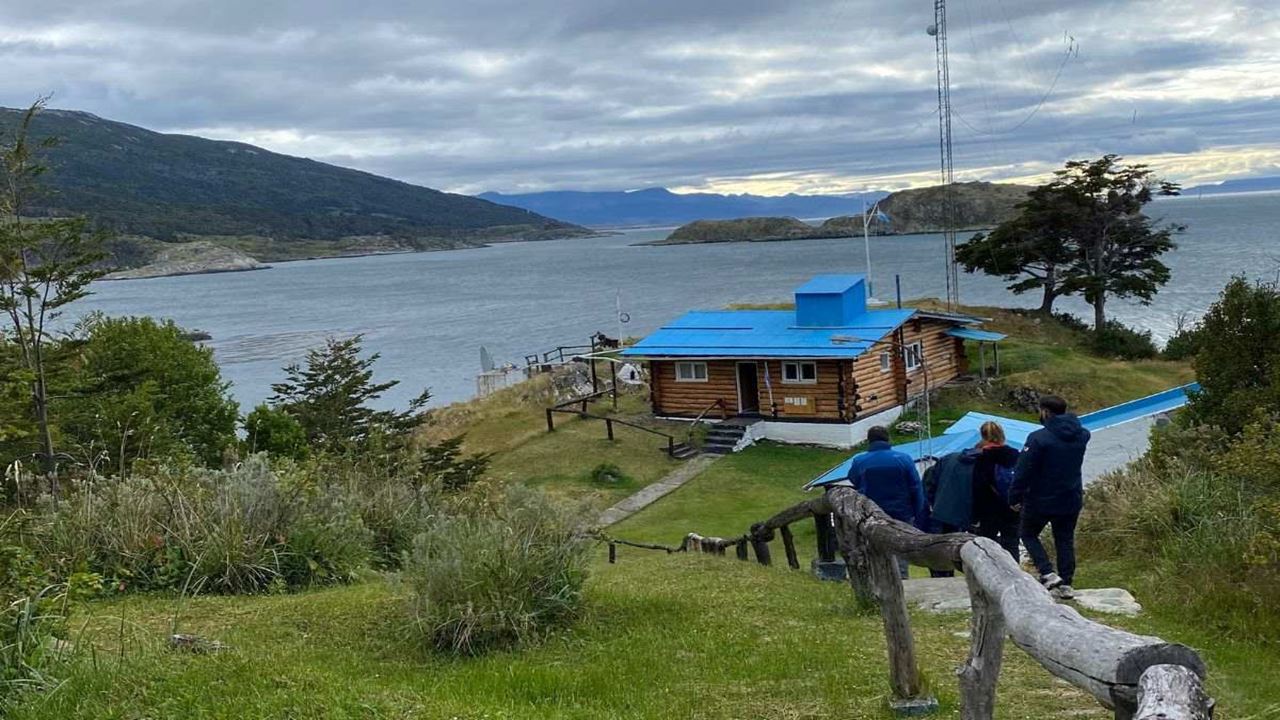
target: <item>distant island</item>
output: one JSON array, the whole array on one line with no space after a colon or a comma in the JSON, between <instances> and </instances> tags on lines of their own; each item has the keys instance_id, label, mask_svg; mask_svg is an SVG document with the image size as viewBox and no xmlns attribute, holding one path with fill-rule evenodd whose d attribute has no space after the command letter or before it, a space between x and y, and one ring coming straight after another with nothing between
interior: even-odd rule
<instances>
[{"instance_id":1,"label":"distant island","mask_svg":"<svg viewBox=\"0 0 1280 720\"><path fill-rule=\"evenodd\" d=\"M791 217L756 217L727 220L700 220L682 225L664 239L644 244L661 245L729 242L757 242L848 237L863 234L863 219L861 215L846 215L831 218L816 226ZM894 192L880 202L880 210L888 219L872 218L871 233L879 235L938 232L945 229L944 187L936 186ZM953 188L957 229L967 231L991 228L1016 214L1016 205L1026 197L1029 186L980 182L956 183Z\"/></svg>"},{"instance_id":2,"label":"distant island","mask_svg":"<svg viewBox=\"0 0 1280 720\"><path fill-rule=\"evenodd\" d=\"M33 210L34 216L89 216L109 235L107 267L119 278L249 269L246 265L296 259L478 247L497 242L594 236L595 232L523 209L418 186L364 172L272 152L248 144L157 132L77 111L49 109L37 116L32 128L33 138L56 137L61 142L46 155L50 170L44 177L50 191ZM16 126L24 111L0 107L0 129Z\"/></svg>"}]
</instances>

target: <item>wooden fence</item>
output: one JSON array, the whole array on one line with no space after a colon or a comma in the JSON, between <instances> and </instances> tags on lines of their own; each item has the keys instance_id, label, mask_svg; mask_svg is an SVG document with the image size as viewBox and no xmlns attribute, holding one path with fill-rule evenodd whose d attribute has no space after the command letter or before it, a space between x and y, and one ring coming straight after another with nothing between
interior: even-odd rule
<instances>
[{"instance_id":1,"label":"wooden fence","mask_svg":"<svg viewBox=\"0 0 1280 720\"><path fill-rule=\"evenodd\" d=\"M786 509L735 538L706 537L690 532L678 548L608 539L611 563L616 559L617 544L671 552L700 552L724 555L733 547L738 558L772 564L769 542L780 536L789 567L800 568L790 524L817 516L833 524L858 603L879 608L887 640L889 672L894 708L906 712L937 704L924 693L897 557L936 570L963 570L972 605L970 654L957 671L963 719L988 720L994 716L995 692L1006 637L1054 675L1086 691L1122 720L1206 720L1212 716L1213 702L1203 690L1204 663L1191 648L1154 637L1140 636L1089 620L1070 607L1059 603L996 542L965 533L929 534L887 516L875 503L850 488L834 487L819 497Z\"/></svg>"}]
</instances>

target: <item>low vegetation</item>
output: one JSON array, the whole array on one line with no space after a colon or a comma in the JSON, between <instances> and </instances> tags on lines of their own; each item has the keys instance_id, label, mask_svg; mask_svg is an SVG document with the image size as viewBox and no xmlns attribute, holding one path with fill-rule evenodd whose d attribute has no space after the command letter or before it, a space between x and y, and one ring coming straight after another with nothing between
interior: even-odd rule
<instances>
[{"instance_id":1,"label":"low vegetation","mask_svg":"<svg viewBox=\"0 0 1280 720\"><path fill-rule=\"evenodd\" d=\"M1185 609L1189 607L1224 634L1270 642L1280 636L1280 609L1273 600L1280 595L1280 344L1280 293L1273 285L1255 285L1238 278L1231 282L1194 332L1215 340L1200 345L1194 361L1201 390L1175 424L1156 432L1151 452L1144 461L1091 487L1082 531L1089 548L1126 564L1137 579Z\"/></svg>"}]
</instances>

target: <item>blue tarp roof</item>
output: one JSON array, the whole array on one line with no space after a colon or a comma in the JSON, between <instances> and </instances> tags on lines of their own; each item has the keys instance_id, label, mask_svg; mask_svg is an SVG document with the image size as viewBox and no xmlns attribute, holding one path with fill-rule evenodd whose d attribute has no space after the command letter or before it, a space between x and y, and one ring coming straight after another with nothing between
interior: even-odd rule
<instances>
[{"instance_id":1,"label":"blue tarp roof","mask_svg":"<svg viewBox=\"0 0 1280 720\"><path fill-rule=\"evenodd\" d=\"M1000 423L1005 431L1008 445L1021 451L1029 434L1040 428L1039 424L975 412L970 412L947 428L942 435L921 441L915 441L894 446L894 449L905 453L918 461L926 457L941 457L949 453L976 446L980 438L980 426L991 419ZM1199 383L1192 383L1081 416L1080 421L1089 431L1094 432L1142 418L1176 409L1186 404L1189 394L1199 390ZM846 479L854 455L809 483L806 488Z\"/></svg>"},{"instance_id":2,"label":"blue tarp roof","mask_svg":"<svg viewBox=\"0 0 1280 720\"><path fill-rule=\"evenodd\" d=\"M836 328L796 327L795 313L787 310L696 311L688 313L648 336L621 354L628 357L754 357L855 358L867 351L873 344L910 319L914 312L910 309L867 310L857 316L845 326Z\"/></svg>"},{"instance_id":3,"label":"blue tarp roof","mask_svg":"<svg viewBox=\"0 0 1280 720\"><path fill-rule=\"evenodd\" d=\"M947 334L951 336L969 340L988 342L997 342L1005 339L1007 335L1000 333L968 327L955 327L948 330Z\"/></svg>"}]
</instances>

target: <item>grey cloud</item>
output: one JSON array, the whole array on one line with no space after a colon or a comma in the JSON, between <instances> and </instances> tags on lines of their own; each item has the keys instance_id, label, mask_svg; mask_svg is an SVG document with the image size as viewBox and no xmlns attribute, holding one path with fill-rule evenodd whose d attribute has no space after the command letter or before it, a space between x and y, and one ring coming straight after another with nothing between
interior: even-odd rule
<instances>
[{"instance_id":1,"label":"grey cloud","mask_svg":"<svg viewBox=\"0 0 1280 720\"><path fill-rule=\"evenodd\" d=\"M923 31L932 18L930 4L821 0L546 0L245 2L50 0L0 5L0 103L13 106L54 90L56 104L162 130L194 131L247 141L450 190L700 186L712 178L779 173L824 174L863 183L892 175L928 172L937 165L932 42ZM1266 38L1280 29L1280 13L1265 0L1240 1L1230 18L1185 0L1140 1L952 0L950 24L959 169L991 168L992 178L1089 152L1186 153L1223 145L1275 144L1280 117L1275 97L1260 96L1229 73L1238 67L1280 69ZM1063 67L1052 95L1040 106L1064 59L1072 35L1081 51Z\"/></svg>"}]
</instances>

